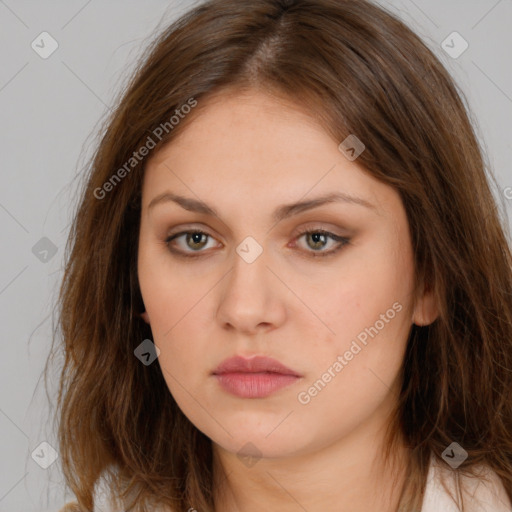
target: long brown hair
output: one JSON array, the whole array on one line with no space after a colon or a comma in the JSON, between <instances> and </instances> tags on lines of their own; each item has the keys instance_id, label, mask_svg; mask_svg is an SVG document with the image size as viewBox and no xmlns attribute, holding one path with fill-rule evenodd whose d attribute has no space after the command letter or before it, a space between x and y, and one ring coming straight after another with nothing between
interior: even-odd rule
<instances>
[{"instance_id":1,"label":"long brown hair","mask_svg":"<svg viewBox=\"0 0 512 512\"><path fill-rule=\"evenodd\" d=\"M136 275L141 187L147 156L133 161L133 153L153 139L151 154L170 141L191 122L210 93L229 87L240 90L257 89L288 98L308 111L339 142L354 133L367 147L357 160L373 176L398 190L407 213L415 258L416 286L434 290L441 314L430 326L412 326L402 370L403 383L398 407L390 428L388 450L400 433L410 449L408 475L399 504L402 510L420 509L431 456L446 466L440 454L455 440L469 453L456 474L472 474L479 464L486 464L500 476L508 495L512 500L512 279L510 247L489 182L495 178L485 165L463 94L433 52L393 14L364 0L212 0L195 7L161 33L147 50L109 118L83 186L66 248L66 265L59 298L59 320L65 357L58 394L60 456L66 481L83 509L92 510L94 487L101 475L107 478L114 495L134 500L124 504L125 510L141 510L154 502L183 510L214 511L211 441L184 416L167 388L159 364L143 365L133 352L143 340L152 338L150 327L138 316L144 309ZM184 105L197 101L197 108L172 128L168 121Z\"/></svg>"}]
</instances>

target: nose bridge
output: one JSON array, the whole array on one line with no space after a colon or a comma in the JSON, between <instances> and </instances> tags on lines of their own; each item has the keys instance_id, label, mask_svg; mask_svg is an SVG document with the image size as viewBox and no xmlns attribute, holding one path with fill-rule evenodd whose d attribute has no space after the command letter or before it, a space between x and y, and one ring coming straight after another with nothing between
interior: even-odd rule
<instances>
[{"instance_id":1,"label":"nose bridge","mask_svg":"<svg viewBox=\"0 0 512 512\"><path fill-rule=\"evenodd\" d=\"M240 330L251 331L260 324L278 323L282 312L282 307L278 303L279 291L274 283L272 274L267 267L268 262L267 253L259 243L252 237L247 237L236 248L233 258L233 263L231 271L226 279L220 301L219 308L219 319L223 324L227 323Z\"/></svg>"},{"instance_id":2,"label":"nose bridge","mask_svg":"<svg viewBox=\"0 0 512 512\"><path fill-rule=\"evenodd\" d=\"M248 298L248 294L244 293L244 287L251 291L251 295L267 293L266 288L268 270L266 265L268 264L267 251L264 251L263 247L255 238L248 236L237 245L233 257L233 265L231 274L228 280L229 286L236 293Z\"/></svg>"}]
</instances>

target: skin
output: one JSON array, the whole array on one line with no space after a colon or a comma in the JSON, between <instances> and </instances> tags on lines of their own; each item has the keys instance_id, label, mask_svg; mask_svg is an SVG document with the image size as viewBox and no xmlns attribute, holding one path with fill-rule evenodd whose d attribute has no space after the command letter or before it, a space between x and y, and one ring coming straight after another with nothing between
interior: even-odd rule
<instances>
[{"instance_id":1,"label":"skin","mask_svg":"<svg viewBox=\"0 0 512 512\"><path fill-rule=\"evenodd\" d=\"M356 161L350 161L338 150L339 141L333 140L313 118L290 102L261 92L237 93L223 91L201 103L198 115L171 144L150 156L143 181L138 266L139 283L146 310L141 316L150 324L168 389L188 419L213 441L217 511L342 511L395 510L404 477L406 450L402 445L396 449L398 485L393 485L380 460L385 426L398 397L398 377L411 325L432 323L439 312L430 293L419 295L413 308L414 264L406 214L397 191L371 177ZM239 398L225 392L211 374L218 364L232 355L273 357L303 376L296 383L261 399ZM298 394L307 390L349 349L356 336L377 322L397 302L403 307L307 404L299 403ZM372 208L349 202L334 202L295 214L276 223L270 215L280 205L315 198L336 190L371 202ZM189 211L169 200L147 209L154 197L166 191L206 202L217 211L218 217ZM187 240L186 235L170 243L172 248L201 256L194 258L178 257L165 245L166 236L193 228L204 230L208 237ZM264 251L249 264L235 250L248 235L254 238ZM351 239L330 257L313 256L333 250L340 244L329 237L318 240L300 232L322 229ZM239 454L255 458L240 460Z\"/></svg>"}]
</instances>

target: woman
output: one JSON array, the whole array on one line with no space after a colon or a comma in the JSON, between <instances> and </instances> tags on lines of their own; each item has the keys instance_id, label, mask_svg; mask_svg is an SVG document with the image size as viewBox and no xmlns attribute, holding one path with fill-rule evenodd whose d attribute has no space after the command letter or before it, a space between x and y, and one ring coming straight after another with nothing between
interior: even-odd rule
<instances>
[{"instance_id":1,"label":"woman","mask_svg":"<svg viewBox=\"0 0 512 512\"><path fill-rule=\"evenodd\" d=\"M198 6L166 30L149 50L111 117L86 182L70 236L70 249L60 297L60 317L66 357L59 394L61 455L66 479L82 508L89 510L99 503L98 490L103 484L108 510L251 511L255 510L512 511L512 280L510 250L468 114L452 79L430 50L404 24L378 6L361 0L251 1L214 0Z\"/></svg>"}]
</instances>

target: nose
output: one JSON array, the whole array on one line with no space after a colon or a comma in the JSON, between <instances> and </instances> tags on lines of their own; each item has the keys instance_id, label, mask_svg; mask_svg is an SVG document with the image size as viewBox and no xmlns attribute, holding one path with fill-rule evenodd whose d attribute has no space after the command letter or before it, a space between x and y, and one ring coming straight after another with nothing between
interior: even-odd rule
<instances>
[{"instance_id":1,"label":"nose","mask_svg":"<svg viewBox=\"0 0 512 512\"><path fill-rule=\"evenodd\" d=\"M242 332L246 334L255 334L263 331L272 330L282 325L286 317L285 295L287 291L286 287L278 277L279 273L278 269L269 268L265 250L255 260L249 263L235 251L233 257L233 267L224 280L220 289L219 304L216 317L224 329Z\"/></svg>"}]
</instances>

